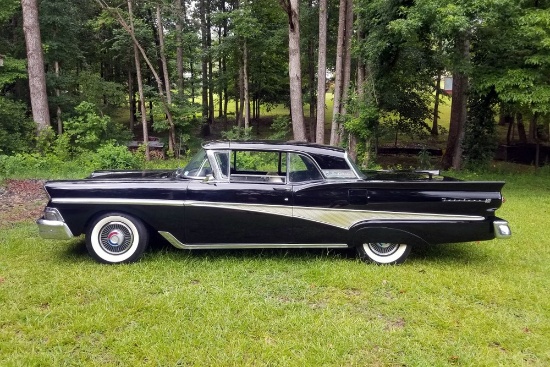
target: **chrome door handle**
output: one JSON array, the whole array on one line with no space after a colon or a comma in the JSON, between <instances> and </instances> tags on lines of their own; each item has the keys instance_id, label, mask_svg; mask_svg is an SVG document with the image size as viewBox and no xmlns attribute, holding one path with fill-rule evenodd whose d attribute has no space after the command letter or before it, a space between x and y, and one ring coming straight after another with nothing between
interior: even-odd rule
<instances>
[{"instance_id":1,"label":"chrome door handle","mask_svg":"<svg viewBox=\"0 0 550 367\"><path fill-rule=\"evenodd\" d=\"M273 190L278 191L287 191L285 192L291 191L291 188L289 187L273 187Z\"/></svg>"}]
</instances>

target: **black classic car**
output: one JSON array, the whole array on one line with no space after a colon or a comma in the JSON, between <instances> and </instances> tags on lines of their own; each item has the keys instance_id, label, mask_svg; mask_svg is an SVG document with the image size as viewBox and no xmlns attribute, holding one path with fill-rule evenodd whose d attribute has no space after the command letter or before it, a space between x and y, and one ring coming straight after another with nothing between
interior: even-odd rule
<instances>
[{"instance_id":1,"label":"black classic car","mask_svg":"<svg viewBox=\"0 0 550 367\"><path fill-rule=\"evenodd\" d=\"M504 182L468 182L441 176L436 172L361 172L349 158L345 150L333 147L302 143L250 142L218 141L206 143L185 168L172 171L97 171L84 180L46 182L45 188L50 198L43 215L37 222L41 237L62 240L85 233L87 249L93 258L102 263L123 263L137 261L147 247L151 235L158 233L174 246L181 249L279 248L355 248L362 260L382 264L403 263L409 254L412 246L485 240L510 237L511 233L508 223L494 215L503 202L501 192Z\"/></svg>"}]
</instances>

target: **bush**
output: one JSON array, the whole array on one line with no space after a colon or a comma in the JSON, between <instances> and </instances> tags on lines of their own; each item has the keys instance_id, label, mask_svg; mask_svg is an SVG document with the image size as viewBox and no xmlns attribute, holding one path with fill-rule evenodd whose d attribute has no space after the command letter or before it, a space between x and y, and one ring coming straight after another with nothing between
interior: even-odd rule
<instances>
[{"instance_id":1,"label":"bush","mask_svg":"<svg viewBox=\"0 0 550 367\"><path fill-rule=\"evenodd\" d=\"M465 128L465 137L463 143L463 154L466 168L474 170L482 170L488 167L494 156L498 143L496 136L496 130L493 107L496 102L496 95L493 90L486 95L481 95L472 93L469 100L469 113Z\"/></svg>"},{"instance_id":2,"label":"bush","mask_svg":"<svg viewBox=\"0 0 550 367\"><path fill-rule=\"evenodd\" d=\"M130 140L130 135L119 126L113 123L109 116L100 116L96 111L96 107L91 103L87 102L83 102L75 108L78 115L67 120L64 124L65 131L63 135L67 137L71 153L76 155L85 151L94 151L103 144L114 141L126 141Z\"/></svg>"},{"instance_id":3,"label":"bush","mask_svg":"<svg viewBox=\"0 0 550 367\"><path fill-rule=\"evenodd\" d=\"M221 132L221 134L224 139L231 140L250 140L252 137L252 127L247 128L235 126L234 126L230 129L232 130Z\"/></svg>"},{"instance_id":4,"label":"bush","mask_svg":"<svg viewBox=\"0 0 550 367\"><path fill-rule=\"evenodd\" d=\"M24 103L12 101L4 97L0 97L0 154L10 154L28 151L34 142L34 134L36 127L32 121L26 117L26 113L27 109Z\"/></svg>"},{"instance_id":5,"label":"bush","mask_svg":"<svg viewBox=\"0 0 550 367\"><path fill-rule=\"evenodd\" d=\"M291 123L288 116L276 116L273 121L272 125L270 127L271 134L269 137L270 140L287 140L291 132Z\"/></svg>"},{"instance_id":6,"label":"bush","mask_svg":"<svg viewBox=\"0 0 550 367\"><path fill-rule=\"evenodd\" d=\"M131 153L126 146L121 146L110 143L100 147L95 154L92 155L92 159L91 161L94 169L138 169L142 165L142 161L139 156Z\"/></svg>"}]
</instances>

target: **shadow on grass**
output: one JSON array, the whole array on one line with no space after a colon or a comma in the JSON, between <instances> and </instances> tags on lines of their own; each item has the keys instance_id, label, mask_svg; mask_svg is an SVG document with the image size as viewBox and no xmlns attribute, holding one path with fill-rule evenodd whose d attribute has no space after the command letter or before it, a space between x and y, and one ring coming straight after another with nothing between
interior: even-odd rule
<instances>
[{"instance_id":1,"label":"shadow on grass","mask_svg":"<svg viewBox=\"0 0 550 367\"><path fill-rule=\"evenodd\" d=\"M188 259L217 261L228 260L244 260L261 259L272 260L289 259L293 261L310 261L318 259L359 261L355 249L244 249L213 249L183 250L177 249L161 238L153 238L144 258L153 258L160 259L165 256L180 260ZM484 263L491 260L484 250L476 243L460 243L413 247L407 263L424 262L451 263L455 264L466 263ZM88 262L93 261L87 251L84 237L80 237L69 244L61 254L62 261L77 262Z\"/></svg>"},{"instance_id":2,"label":"shadow on grass","mask_svg":"<svg viewBox=\"0 0 550 367\"><path fill-rule=\"evenodd\" d=\"M409 259L410 262L423 261L445 263L484 263L490 260L486 253L481 249L477 243L458 243L456 244L444 244L424 246L413 247Z\"/></svg>"},{"instance_id":3,"label":"shadow on grass","mask_svg":"<svg viewBox=\"0 0 550 367\"><path fill-rule=\"evenodd\" d=\"M81 262L87 262L91 260L86 248L85 241L84 237L82 236L73 240L67 245L62 253L63 257L63 260L73 262L77 260Z\"/></svg>"},{"instance_id":4,"label":"shadow on grass","mask_svg":"<svg viewBox=\"0 0 550 367\"><path fill-rule=\"evenodd\" d=\"M178 258L185 258L217 260L236 260L265 259L269 260L288 259L295 261L309 261L317 259L337 259L355 261L359 261L355 249L283 249L225 249L183 250L177 249L164 241L153 243L149 251L149 256L160 257L164 254ZM413 263L423 261L443 263L484 263L490 260L486 253L479 248L476 243L462 243L460 244L448 244L419 247L413 247L407 263Z\"/></svg>"}]
</instances>

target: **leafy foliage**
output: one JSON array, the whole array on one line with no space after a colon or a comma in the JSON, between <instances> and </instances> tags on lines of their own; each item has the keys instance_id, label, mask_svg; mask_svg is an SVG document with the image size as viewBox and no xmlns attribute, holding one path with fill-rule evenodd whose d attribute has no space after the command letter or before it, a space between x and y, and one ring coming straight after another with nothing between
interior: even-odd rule
<instances>
[{"instance_id":1,"label":"leafy foliage","mask_svg":"<svg viewBox=\"0 0 550 367\"><path fill-rule=\"evenodd\" d=\"M233 126L230 130L222 132L221 134L224 139L233 140L250 140L252 137L252 127L247 128L235 126Z\"/></svg>"},{"instance_id":2,"label":"leafy foliage","mask_svg":"<svg viewBox=\"0 0 550 367\"><path fill-rule=\"evenodd\" d=\"M4 97L0 97L0 154L9 154L26 151L30 149L32 145L35 128L34 124L26 115L26 106L21 102L16 102Z\"/></svg>"},{"instance_id":3,"label":"leafy foliage","mask_svg":"<svg viewBox=\"0 0 550 367\"><path fill-rule=\"evenodd\" d=\"M280 115L275 117L270 127L271 134L269 135L269 139L274 140L287 140L291 133L291 123L288 116L284 116Z\"/></svg>"},{"instance_id":4,"label":"leafy foliage","mask_svg":"<svg viewBox=\"0 0 550 367\"><path fill-rule=\"evenodd\" d=\"M95 169L137 169L142 165L143 161L138 155L130 152L126 146L117 145L112 143L108 143L100 147L92 157L92 163Z\"/></svg>"},{"instance_id":5,"label":"leafy foliage","mask_svg":"<svg viewBox=\"0 0 550 367\"><path fill-rule=\"evenodd\" d=\"M75 108L77 115L65 121L65 130L64 134L67 138L70 145L70 150L74 153L80 153L83 151L94 151L103 144L111 141L122 140L129 140L129 136L117 126L112 121L109 116L101 116L97 114L95 106L91 103L87 102L83 102Z\"/></svg>"},{"instance_id":6,"label":"leafy foliage","mask_svg":"<svg viewBox=\"0 0 550 367\"><path fill-rule=\"evenodd\" d=\"M487 95L471 95L469 100L470 110L466 124L465 135L463 146L466 168L473 169L481 169L487 166L492 160L497 147L496 132L496 128L494 118L494 110L493 108L497 101L496 94L493 90Z\"/></svg>"}]
</instances>

